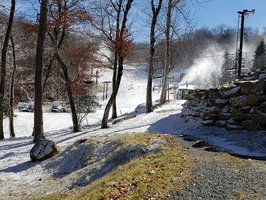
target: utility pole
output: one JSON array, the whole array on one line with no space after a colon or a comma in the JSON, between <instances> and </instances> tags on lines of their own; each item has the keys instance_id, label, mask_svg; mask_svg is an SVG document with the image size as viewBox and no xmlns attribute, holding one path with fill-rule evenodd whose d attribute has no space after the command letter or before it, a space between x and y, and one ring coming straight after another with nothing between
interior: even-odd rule
<instances>
[{"instance_id":1,"label":"utility pole","mask_svg":"<svg viewBox=\"0 0 266 200\"><path fill-rule=\"evenodd\" d=\"M255 13L255 9L249 11L249 10L246 9L242 11L238 11L239 16L240 14L241 20L240 37L239 55L238 62L239 66L238 64L238 78L241 78L241 74L242 62L243 46L243 42L244 28L244 24L245 16L248 16L250 12L251 13L253 14Z\"/></svg>"}]
</instances>

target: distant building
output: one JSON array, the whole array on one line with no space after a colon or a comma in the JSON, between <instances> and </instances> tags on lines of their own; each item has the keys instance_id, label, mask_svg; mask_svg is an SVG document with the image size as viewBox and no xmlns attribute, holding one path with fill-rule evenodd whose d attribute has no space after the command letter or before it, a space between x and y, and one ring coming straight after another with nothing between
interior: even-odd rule
<instances>
[{"instance_id":1,"label":"distant building","mask_svg":"<svg viewBox=\"0 0 266 200\"><path fill-rule=\"evenodd\" d=\"M177 92L177 99L185 99L187 94L188 94L189 91L197 89L197 86L195 85L184 84L186 85L182 85L178 87Z\"/></svg>"}]
</instances>

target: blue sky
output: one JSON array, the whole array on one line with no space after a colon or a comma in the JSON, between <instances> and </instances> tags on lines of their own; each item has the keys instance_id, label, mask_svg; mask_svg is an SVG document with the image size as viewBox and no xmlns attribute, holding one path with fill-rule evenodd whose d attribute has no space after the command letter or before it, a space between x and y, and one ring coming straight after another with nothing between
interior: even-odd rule
<instances>
[{"instance_id":1,"label":"blue sky","mask_svg":"<svg viewBox=\"0 0 266 200\"><path fill-rule=\"evenodd\" d=\"M246 9L250 10L252 9L256 9L255 15L250 15L245 21L245 26L257 28L261 31L263 30L263 27L266 27L266 0L198 0L199 2L206 2L195 6L190 6L190 8L195 15L192 19L193 19L196 24L196 28L205 27L212 28L223 23L235 28L237 27L238 16L237 12ZM147 24L149 20L145 19L141 20L136 20L136 24L134 25L138 30L132 31L136 33L135 40L148 40L149 30L149 25ZM39 10L39 5L36 0L18 0L17 5L18 10L23 11L26 15L32 12L32 8L33 9ZM150 0L135 0L133 4L140 6L140 8L149 10L150 8L149 4ZM0 0L3 3L10 4L10 0ZM196 0L186 0L189 2L193 2L198 1ZM29 2L37 2L30 5ZM141 32L138 31L142 30Z\"/></svg>"},{"instance_id":2,"label":"blue sky","mask_svg":"<svg viewBox=\"0 0 266 200\"><path fill-rule=\"evenodd\" d=\"M254 28L259 28L260 32L264 28L262 27L266 27L266 0L209 0L208 2L203 4L199 6L196 12L198 25L197 27L203 27L201 26L210 27L214 27L222 23L229 25L236 29L238 16L237 11L242 11L240 10L246 9L250 10L255 9L256 11L254 15L250 15L245 21L245 26L256 27Z\"/></svg>"}]
</instances>

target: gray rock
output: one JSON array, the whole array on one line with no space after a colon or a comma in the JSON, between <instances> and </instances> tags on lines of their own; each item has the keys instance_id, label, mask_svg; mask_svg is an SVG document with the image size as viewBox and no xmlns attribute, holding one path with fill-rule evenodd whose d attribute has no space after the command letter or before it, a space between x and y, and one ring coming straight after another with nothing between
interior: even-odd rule
<instances>
[{"instance_id":1,"label":"gray rock","mask_svg":"<svg viewBox=\"0 0 266 200\"><path fill-rule=\"evenodd\" d=\"M30 157L32 161L41 161L52 157L56 154L58 153L58 149L56 145L53 141L45 139L44 139L37 141L33 147L30 151Z\"/></svg>"},{"instance_id":2,"label":"gray rock","mask_svg":"<svg viewBox=\"0 0 266 200\"><path fill-rule=\"evenodd\" d=\"M205 120L201 122L203 125L208 126L212 126L216 123L215 122L214 120Z\"/></svg>"},{"instance_id":3,"label":"gray rock","mask_svg":"<svg viewBox=\"0 0 266 200\"><path fill-rule=\"evenodd\" d=\"M246 129L250 131L254 131L261 130L262 129L260 125L257 123L251 120L246 120L248 121L243 121L242 124L242 126Z\"/></svg>"},{"instance_id":4,"label":"gray rock","mask_svg":"<svg viewBox=\"0 0 266 200\"><path fill-rule=\"evenodd\" d=\"M249 113L245 113L237 112L233 114L233 119L236 121L243 121L251 119L250 118L250 114Z\"/></svg>"},{"instance_id":5,"label":"gray rock","mask_svg":"<svg viewBox=\"0 0 266 200\"><path fill-rule=\"evenodd\" d=\"M239 87L235 87L225 91L221 92L222 97L225 98L229 98L234 97L240 94L240 87L238 86Z\"/></svg>"},{"instance_id":6,"label":"gray rock","mask_svg":"<svg viewBox=\"0 0 266 200\"><path fill-rule=\"evenodd\" d=\"M248 105L253 106L261 104L262 102L266 100L266 96L264 95L258 95L250 94L252 95L248 95L247 100Z\"/></svg>"},{"instance_id":7,"label":"gray rock","mask_svg":"<svg viewBox=\"0 0 266 200\"><path fill-rule=\"evenodd\" d=\"M261 79L266 79L266 73L261 73L258 78Z\"/></svg>"},{"instance_id":8,"label":"gray rock","mask_svg":"<svg viewBox=\"0 0 266 200\"><path fill-rule=\"evenodd\" d=\"M251 114L252 112L252 120L257 123L264 124L266 124L266 113L261 112L261 111L254 107L254 109L253 107Z\"/></svg>"},{"instance_id":9,"label":"gray rock","mask_svg":"<svg viewBox=\"0 0 266 200\"><path fill-rule=\"evenodd\" d=\"M219 118L223 120L230 120L228 119L232 118L232 114L230 113L225 113L223 112L219 114Z\"/></svg>"},{"instance_id":10,"label":"gray rock","mask_svg":"<svg viewBox=\"0 0 266 200\"><path fill-rule=\"evenodd\" d=\"M228 104L229 101L226 99L216 99L214 103L214 105L219 106L226 106L224 105Z\"/></svg>"},{"instance_id":11,"label":"gray rock","mask_svg":"<svg viewBox=\"0 0 266 200\"><path fill-rule=\"evenodd\" d=\"M215 126L220 127L225 127L227 122L224 120L219 120L215 122Z\"/></svg>"},{"instance_id":12,"label":"gray rock","mask_svg":"<svg viewBox=\"0 0 266 200\"><path fill-rule=\"evenodd\" d=\"M234 83L239 86L240 86L241 92L241 94L253 94L262 95L265 91L266 87L265 89L265 81L263 80L257 80L253 81L239 81Z\"/></svg>"},{"instance_id":13,"label":"gray rock","mask_svg":"<svg viewBox=\"0 0 266 200\"><path fill-rule=\"evenodd\" d=\"M266 102L264 102L259 106L259 110L264 113L266 113Z\"/></svg>"},{"instance_id":14,"label":"gray rock","mask_svg":"<svg viewBox=\"0 0 266 200\"><path fill-rule=\"evenodd\" d=\"M241 108L240 107L240 111L243 113L250 113L251 107L252 106L246 106Z\"/></svg>"},{"instance_id":15,"label":"gray rock","mask_svg":"<svg viewBox=\"0 0 266 200\"><path fill-rule=\"evenodd\" d=\"M228 105L224 106L226 107L223 107L222 112L225 113L229 113L231 109L232 108Z\"/></svg>"},{"instance_id":16,"label":"gray rock","mask_svg":"<svg viewBox=\"0 0 266 200\"><path fill-rule=\"evenodd\" d=\"M239 107L243 107L247 106L247 96L243 95L241 96L230 98L230 102L231 106L241 108Z\"/></svg>"},{"instance_id":17,"label":"gray rock","mask_svg":"<svg viewBox=\"0 0 266 200\"><path fill-rule=\"evenodd\" d=\"M231 124L227 124L226 127L227 130L243 130L244 129L243 126L239 125Z\"/></svg>"},{"instance_id":18,"label":"gray rock","mask_svg":"<svg viewBox=\"0 0 266 200\"><path fill-rule=\"evenodd\" d=\"M244 77L243 80L246 81L250 81L258 79L255 77L257 76L246 76L248 77Z\"/></svg>"}]
</instances>

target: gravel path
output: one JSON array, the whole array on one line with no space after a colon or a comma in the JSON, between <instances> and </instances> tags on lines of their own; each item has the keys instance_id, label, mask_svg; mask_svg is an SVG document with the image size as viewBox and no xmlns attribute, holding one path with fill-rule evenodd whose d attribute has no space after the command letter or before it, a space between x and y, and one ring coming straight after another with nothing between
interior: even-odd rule
<instances>
[{"instance_id":1,"label":"gravel path","mask_svg":"<svg viewBox=\"0 0 266 200\"><path fill-rule=\"evenodd\" d=\"M210 152L206 151L202 148L195 148L191 147L193 143L191 142L181 142L185 145L187 145L188 150L194 153L197 159L196 163L193 170L191 180L180 192L175 194L172 200L177 200L181 199L190 200L226 200L224 199L232 200L236 199L237 200L266 200L266 161L261 161L237 158L224 153Z\"/></svg>"}]
</instances>

